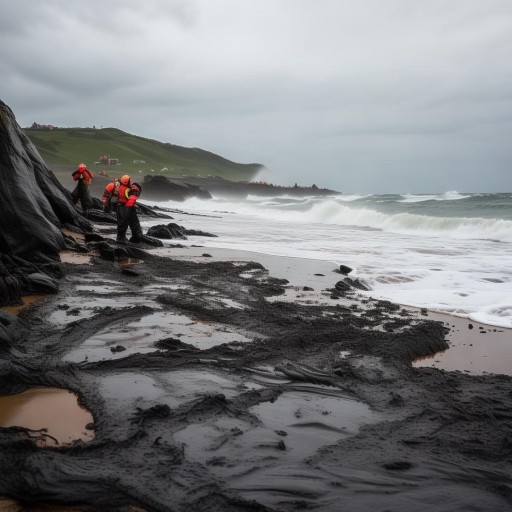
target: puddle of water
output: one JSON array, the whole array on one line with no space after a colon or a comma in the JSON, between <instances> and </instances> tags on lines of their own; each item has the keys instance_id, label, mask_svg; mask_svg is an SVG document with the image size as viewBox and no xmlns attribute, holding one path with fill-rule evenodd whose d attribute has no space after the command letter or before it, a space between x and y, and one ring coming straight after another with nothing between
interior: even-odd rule
<instances>
[{"instance_id":1,"label":"puddle of water","mask_svg":"<svg viewBox=\"0 0 512 512\"><path fill-rule=\"evenodd\" d=\"M73 252L74 251L61 251L60 256L61 262L66 263L76 264L83 265L92 265L92 257L90 254Z\"/></svg>"},{"instance_id":2,"label":"puddle of water","mask_svg":"<svg viewBox=\"0 0 512 512\"><path fill-rule=\"evenodd\" d=\"M451 329L446 339L451 347L447 350L413 361L413 367L432 367L449 371L460 371L472 374L481 374L488 373L512 375L512 329L494 327L465 319L442 314L429 312L427 319L441 321ZM468 327L472 325L472 330Z\"/></svg>"},{"instance_id":3,"label":"puddle of water","mask_svg":"<svg viewBox=\"0 0 512 512\"><path fill-rule=\"evenodd\" d=\"M260 419L262 425L255 427L240 419L221 418L208 423L191 425L175 434L174 439L179 443L185 443L186 454L192 459L208 465L211 471L228 480L231 487L241 489L248 485L256 485L268 472L284 466L291 467L292 472L299 471L303 466L303 460L312 455L322 446L333 444L342 439L355 434L362 425L379 421L379 416L371 411L366 404L356 401L333 388L305 384L292 386L273 403L266 402L253 407L249 411Z\"/></svg>"},{"instance_id":4,"label":"puddle of water","mask_svg":"<svg viewBox=\"0 0 512 512\"><path fill-rule=\"evenodd\" d=\"M1 310L16 316L18 316L22 310L28 307L34 303L43 299L48 295L29 295L21 297L22 303L21 305L13 306L4 306L0 308Z\"/></svg>"},{"instance_id":5,"label":"puddle of water","mask_svg":"<svg viewBox=\"0 0 512 512\"><path fill-rule=\"evenodd\" d=\"M78 348L65 355L64 361L79 362L86 360L92 362L108 359L115 359L122 358L135 353L149 353L159 350L155 345L156 341L169 337L177 338L182 342L203 350L225 343L236 342L251 342L251 339L220 324L210 323L199 323L185 315L162 312L158 312L146 316L139 320L125 324L123 327L112 325L100 331L86 341ZM125 348L125 350L113 353L111 349L119 345Z\"/></svg>"},{"instance_id":6,"label":"puddle of water","mask_svg":"<svg viewBox=\"0 0 512 512\"><path fill-rule=\"evenodd\" d=\"M29 434L35 438L37 446L52 446L69 444L76 440L91 441L94 437L93 431L85 429L86 425L93 422L92 414L78 404L77 396L70 391L58 388L46 388L42 387L30 389L19 394L0 397L0 427L21 427L33 430L47 429L47 432Z\"/></svg>"},{"instance_id":7,"label":"puddle of water","mask_svg":"<svg viewBox=\"0 0 512 512\"><path fill-rule=\"evenodd\" d=\"M56 303L53 312L48 316L47 320L53 324L62 325L92 317L97 313L97 309L107 307L117 310L140 305L147 305L153 308L160 309L161 305L153 302L144 295L130 295L110 297L105 293L103 297L99 296L93 297L81 296L77 295L63 298ZM85 288L91 288L86 286Z\"/></svg>"}]
</instances>

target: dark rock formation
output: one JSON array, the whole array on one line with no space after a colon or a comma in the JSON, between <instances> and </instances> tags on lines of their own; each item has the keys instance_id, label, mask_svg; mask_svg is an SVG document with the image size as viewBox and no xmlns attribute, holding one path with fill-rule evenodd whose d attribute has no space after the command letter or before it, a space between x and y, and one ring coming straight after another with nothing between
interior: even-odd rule
<instances>
[{"instance_id":1,"label":"dark rock formation","mask_svg":"<svg viewBox=\"0 0 512 512\"><path fill-rule=\"evenodd\" d=\"M59 182L41 158L35 147L21 129L9 107L0 100L0 167L2 174L2 199L0 221L0 252L7 254L28 254L38 250L48 254L57 254L64 246L64 240L59 228L66 223L90 230L91 226L72 206L69 192Z\"/></svg>"},{"instance_id":2,"label":"dark rock formation","mask_svg":"<svg viewBox=\"0 0 512 512\"><path fill-rule=\"evenodd\" d=\"M144 197L151 200L164 201L170 200L177 201L183 201L188 198L195 197L205 199L210 199L211 195L207 190L200 186L192 184L182 180L168 178L160 175L154 176L147 175L144 179L143 184Z\"/></svg>"},{"instance_id":3,"label":"dark rock formation","mask_svg":"<svg viewBox=\"0 0 512 512\"><path fill-rule=\"evenodd\" d=\"M331 290L333 298L339 297L344 295L349 292L352 292L356 290L368 291L372 289L368 284L364 282L359 279L352 279L346 276L344 279L337 282L333 290Z\"/></svg>"},{"instance_id":4,"label":"dark rock formation","mask_svg":"<svg viewBox=\"0 0 512 512\"><path fill-rule=\"evenodd\" d=\"M245 198L249 195L268 196L290 195L298 197L339 195L341 192L323 188L319 188L315 185L310 187L294 186L278 186L266 183L238 182L233 182L220 177L214 176L203 177L199 176L188 176L181 179L178 178L173 181L179 182L180 181L185 182L189 185L197 186L207 190L214 195L241 198Z\"/></svg>"},{"instance_id":5,"label":"dark rock formation","mask_svg":"<svg viewBox=\"0 0 512 512\"><path fill-rule=\"evenodd\" d=\"M160 224L149 228L148 233L149 236L158 238L163 239L187 239L187 235L198 236L217 237L217 235L205 232L198 230L189 230L175 223L170 223L166 225Z\"/></svg>"},{"instance_id":6,"label":"dark rock formation","mask_svg":"<svg viewBox=\"0 0 512 512\"><path fill-rule=\"evenodd\" d=\"M339 270L336 270L337 272L342 274L344 275L348 275L353 269L345 265L341 264Z\"/></svg>"},{"instance_id":7,"label":"dark rock formation","mask_svg":"<svg viewBox=\"0 0 512 512\"><path fill-rule=\"evenodd\" d=\"M72 238L68 239L60 230L64 227L72 228L78 231L89 231L93 226L76 211L71 202L71 194L59 182L41 158L34 146L22 131L9 107L0 100L0 167L2 175L2 201L0 207L0 305L20 303L22 295L32 293L55 293L58 289L58 280L62 275L58 262L60 250L73 246Z\"/></svg>"}]
</instances>

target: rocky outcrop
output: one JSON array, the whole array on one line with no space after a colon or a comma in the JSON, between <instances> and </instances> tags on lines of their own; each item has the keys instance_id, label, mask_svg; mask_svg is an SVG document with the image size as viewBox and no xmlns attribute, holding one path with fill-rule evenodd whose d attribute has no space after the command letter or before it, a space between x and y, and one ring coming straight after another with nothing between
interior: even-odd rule
<instances>
[{"instance_id":1,"label":"rocky outcrop","mask_svg":"<svg viewBox=\"0 0 512 512\"><path fill-rule=\"evenodd\" d=\"M178 201L183 201L189 198L194 197L205 199L209 199L212 197L208 191L200 186L192 184L182 180L168 178L164 176L158 175L156 176L145 176L144 180L142 184L143 188L143 194L145 199L160 201L165 201L169 200Z\"/></svg>"},{"instance_id":2,"label":"rocky outcrop","mask_svg":"<svg viewBox=\"0 0 512 512\"><path fill-rule=\"evenodd\" d=\"M35 147L25 135L16 121L14 114L6 104L0 101L0 165L2 184L2 200L0 204L0 305L20 303L22 295L37 293L55 293L58 289L58 280L62 275L58 262L60 250L67 245L60 228L66 227L81 230L90 230L93 226L76 211L71 202L71 195L59 182L41 158Z\"/></svg>"},{"instance_id":3,"label":"rocky outcrop","mask_svg":"<svg viewBox=\"0 0 512 512\"><path fill-rule=\"evenodd\" d=\"M0 206L0 253L24 255L39 251L56 255L64 246L63 236L59 228L66 223L84 228L91 228L90 223L75 210L70 201L70 193L60 184L41 158L35 147L24 133L16 121L14 115L9 107L0 100L0 167L2 175L2 200Z\"/></svg>"},{"instance_id":4,"label":"rocky outcrop","mask_svg":"<svg viewBox=\"0 0 512 512\"><path fill-rule=\"evenodd\" d=\"M315 185L305 187L296 185L292 186L277 186L272 184L261 182L233 182L217 176L210 176L206 177L196 176L188 176L183 178L177 179L175 181L182 180L188 184L200 187L208 191L215 196L239 198L245 198L250 195L273 197L284 195L290 195L296 197L319 196L329 196L342 194L339 191L324 188L320 188Z\"/></svg>"},{"instance_id":5,"label":"rocky outcrop","mask_svg":"<svg viewBox=\"0 0 512 512\"><path fill-rule=\"evenodd\" d=\"M187 235L213 237L217 237L217 235L205 232L198 230L190 230L183 227L175 223L170 223L166 225L160 224L149 228L148 232L148 236L155 237L161 239L187 239Z\"/></svg>"}]
</instances>

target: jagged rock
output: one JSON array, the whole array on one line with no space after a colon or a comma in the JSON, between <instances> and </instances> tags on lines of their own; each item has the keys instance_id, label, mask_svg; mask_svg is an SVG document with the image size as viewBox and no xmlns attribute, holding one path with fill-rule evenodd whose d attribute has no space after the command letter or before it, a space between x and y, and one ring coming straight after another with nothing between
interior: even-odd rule
<instances>
[{"instance_id":1,"label":"jagged rock","mask_svg":"<svg viewBox=\"0 0 512 512\"><path fill-rule=\"evenodd\" d=\"M368 291L372 288L367 284L358 279L352 279L347 277L342 280L337 282L335 285L334 294L342 295L346 293L355 289L363 290L364 291Z\"/></svg>"},{"instance_id":2,"label":"jagged rock","mask_svg":"<svg viewBox=\"0 0 512 512\"><path fill-rule=\"evenodd\" d=\"M11 254L20 254L38 251L55 254L64 248L64 239L59 228L64 224L70 224L82 228L91 228L90 224L74 208L71 203L70 193L60 184L41 158L35 147L21 129L9 107L0 100L0 167L2 171L2 202L0 220L0 252Z\"/></svg>"}]
</instances>

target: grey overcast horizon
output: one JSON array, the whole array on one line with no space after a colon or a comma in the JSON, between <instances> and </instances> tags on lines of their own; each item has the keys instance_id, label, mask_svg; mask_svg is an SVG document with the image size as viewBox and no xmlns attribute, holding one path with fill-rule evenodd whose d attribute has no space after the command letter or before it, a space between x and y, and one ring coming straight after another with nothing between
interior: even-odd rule
<instances>
[{"instance_id":1,"label":"grey overcast horizon","mask_svg":"<svg viewBox=\"0 0 512 512\"><path fill-rule=\"evenodd\" d=\"M277 184L310 184L358 193L512 192L512 2L508 0L430 0L424 3L405 0L148 0L142 2L131 0L47 0L43 2L0 0L0 99L12 108L21 127L35 122L60 126L115 127L133 134L188 147L199 147L240 163L260 162L266 166L260 177Z\"/></svg>"}]
</instances>

